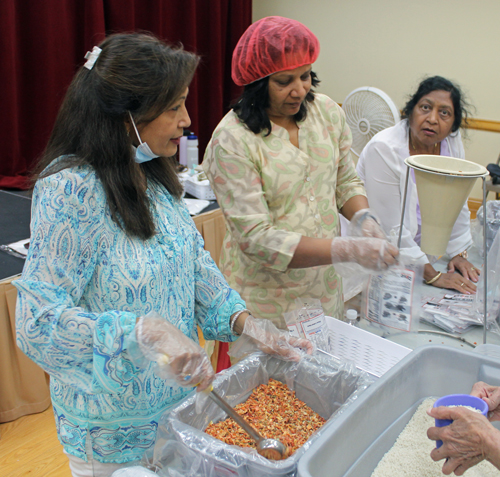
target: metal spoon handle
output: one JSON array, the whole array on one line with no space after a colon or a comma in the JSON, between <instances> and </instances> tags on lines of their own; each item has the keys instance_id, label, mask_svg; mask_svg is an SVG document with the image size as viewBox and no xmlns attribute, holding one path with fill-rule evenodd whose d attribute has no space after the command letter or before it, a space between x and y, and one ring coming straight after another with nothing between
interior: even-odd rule
<instances>
[{"instance_id":1,"label":"metal spoon handle","mask_svg":"<svg viewBox=\"0 0 500 477\"><path fill-rule=\"evenodd\" d=\"M258 443L264 438L244 419L240 415L222 398L213 390L207 395L218 405L239 425Z\"/></svg>"}]
</instances>

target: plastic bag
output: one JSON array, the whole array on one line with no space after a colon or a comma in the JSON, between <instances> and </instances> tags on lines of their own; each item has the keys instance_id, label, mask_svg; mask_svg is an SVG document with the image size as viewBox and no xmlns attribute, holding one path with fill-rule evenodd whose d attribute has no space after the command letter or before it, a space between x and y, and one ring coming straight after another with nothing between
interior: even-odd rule
<instances>
[{"instance_id":1,"label":"plastic bag","mask_svg":"<svg viewBox=\"0 0 500 477\"><path fill-rule=\"evenodd\" d=\"M222 477L226 475L229 477L233 474L219 473L218 469L213 466L211 462L207 461L202 454L191 449L182 442L172 441L166 441L162 448L162 460L157 462L156 471L156 476L167 477Z\"/></svg>"},{"instance_id":2,"label":"plastic bag","mask_svg":"<svg viewBox=\"0 0 500 477\"><path fill-rule=\"evenodd\" d=\"M248 355L260 351L276 356L284 360L298 362L305 353L313 354L314 350L314 344L305 339L292 336L289 332L279 329L269 320L260 318L256 318L250 315L246 320L241 335L231 348L227 355L236 360L239 360Z\"/></svg>"},{"instance_id":3,"label":"plastic bag","mask_svg":"<svg viewBox=\"0 0 500 477\"><path fill-rule=\"evenodd\" d=\"M476 215L476 219L471 219L471 229L470 227L472 239L474 245L478 250L481 257L484 257L483 236L483 226L479 221Z\"/></svg>"},{"instance_id":4,"label":"plastic bag","mask_svg":"<svg viewBox=\"0 0 500 477\"><path fill-rule=\"evenodd\" d=\"M342 278L344 302L346 302L363 291L371 274L363 267L355 263L338 263L334 265L336 271ZM337 317L338 319L342 319L342 317ZM374 273L376 271L370 271Z\"/></svg>"},{"instance_id":5,"label":"plastic bag","mask_svg":"<svg viewBox=\"0 0 500 477\"><path fill-rule=\"evenodd\" d=\"M284 318L291 335L298 338L306 338L313 342L315 346L326 351L328 345L327 342L327 333L328 329L325 318L324 312L319 299L305 299L297 298L295 301L296 305L296 309L284 314Z\"/></svg>"},{"instance_id":6,"label":"plastic bag","mask_svg":"<svg viewBox=\"0 0 500 477\"><path fill-rule=\"evenodd\" d=\"M500 333L500 320L499 316L500 312L500 234L497 233L488 252L487 273L487 315L488 313L487 323L488 329L495 332ZM484 268L477 284L477 290L475 296L475 303L474 310L481 323L484 323L484 303L485 279Z\"/></svg>"},{"instance_id":7,"label":"plastic bag","mask_svg":"<svg viewBox=\"0 0 500 477\"><path fill-rule=\"evenodd\" d=\"M144 467L140 466L131 466L133 467L128 467L116 470L111 477L144 477L157 476L158 474Z\"/></svg>"},{"instance_id":8,"label":"plastic bag","mask_svg":"<svg viewBox=\"0 0 500 477\"><path fill-rule=\"evenodd\" d=\"M361 315L373 324L372 325L383 330L385 336L393 332L407 332L418 331L421 305L421 295L423 280L423 266L402 251L399 256L399 262L397 266L392 267L384 272L371 275L363 292L362 297Z\"/></svg>"},{"instance_id":9,"label":"plastic bag","mask_svg":"<svg viewBox=\"0 0 500 477\"><path fill-rule=\"evenodd\" d=\"M486 245L487 249L489 251L500 227L500 201L496 200L494 201L488 201L486 205ZM478 209L476 219L471 220L471 233L474 244L480 252L480 256L484 257L483 224L483 205Z\"/></svg>"},{"instance_id":10,"label":"plastic bag","mask_svg":"<svg viewBox=\"0 0 500 477\"><path fill-rule=\"evenodd\" d=\"M269 355L257 353L246 358L216 377L213 384L217 392L233 406L246 400L255 387L268 382L270 378L279 380L296 392L297 397L329 421L290 457L281 461L270 461L261 456L253 449L227 445L203 432L210 422L217 422L226 418L225 413L210 400L206 402L203 412L198 414L195 409L195 397L189 397L160 418L154 453L153 463L165 470L158 470L158 476L182 475L266 477L296 475L297 462L312 443L319 439L327 427L373 383L373 378L344 361L319 355L307 356L298 363L283 361Z\"/></svg>"},{"instance_id":11,"label":"plastic bag","mask_svg":"<svg viewBox=\"0 0 500 477\"><path fill-rule=\"evenodd\" d=\"M475 295L455 294L445 294L444 297L422 297L422 307L421 320L438 327L449 333L455 334L459 335L467 331L473 326L482 324L474 311Z\"/></svg>"}]
</instances>

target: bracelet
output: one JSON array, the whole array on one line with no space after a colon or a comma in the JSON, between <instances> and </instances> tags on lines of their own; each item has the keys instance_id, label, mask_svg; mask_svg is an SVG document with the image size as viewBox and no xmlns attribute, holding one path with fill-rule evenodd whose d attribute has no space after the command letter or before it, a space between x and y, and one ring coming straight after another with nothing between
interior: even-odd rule
<instances>
[{"instance_id":1,"label":"bracelet","mask_svg":"<svg viewBox=\"0 0 500 477\"><path fill-rule=\"evenodd\" d=\"M230 320L230 330L232 334L236 334L234 331L234 327L235 323L240 315L245 312L249 313L250 315L250 311L248 309L244 309L235 313L231 319Z\"/></svg>"},{"instance_id":2,"label":"bracelet","mask_svg":"<svg viewBox=\"0 0 500 477\"><path fill-rule=\"evenodd\" d=\"M364 222L367 218L371 218L373 220L380 226L380 224L378 218L369 210L368 210L362 214L358 221L360 224Z\"/></svg>"},{"instance_id":3,"label":"bracelet","mask_svg":"<svg viewBox=\"0 0 500 477\"><path fill-rule=\"evenodd\" d=\"M376 222L379 226L381 225L377 217L370 212L367 212L364 217L364 220L366 220L366 218L370 218Z\"/></svg>"},{"instance_id":4,"label":"bracelet","mask_svg":"<svg viewBox=\"0 0 500 477\"><path fill-rule=\"evenodd\" d=\"M439 272L436 276L429 280L428 281L424 280L425 284L429 285L433 283L439 279L441 277L442 273L443 272Z\"/></svg>"}]
</instances>

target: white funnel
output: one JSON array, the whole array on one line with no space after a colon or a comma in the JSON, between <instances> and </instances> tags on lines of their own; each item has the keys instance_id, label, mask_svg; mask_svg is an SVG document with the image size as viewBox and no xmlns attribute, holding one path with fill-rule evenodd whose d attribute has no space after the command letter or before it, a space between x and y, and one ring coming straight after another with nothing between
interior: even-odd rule
<instances>
[{"instance_id":1,"label":"white funnel","mask_svg":"<svg viewBox=\"0 0 500 477\"><path fill-rule=\"evenodd\" d=\"M421 250L430 255L440 256L445 253L454 224L477 178L488 174L486 168L473 162L451 157L431 155L416 155L406 158L405 163L414 170L421 216Z\"/></svg>"}]
</instances>

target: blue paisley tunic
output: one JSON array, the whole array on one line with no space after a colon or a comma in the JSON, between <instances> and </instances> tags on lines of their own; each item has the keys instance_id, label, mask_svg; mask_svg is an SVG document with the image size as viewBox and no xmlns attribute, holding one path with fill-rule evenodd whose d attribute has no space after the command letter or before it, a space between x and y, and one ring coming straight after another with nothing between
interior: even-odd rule
<instances>
[{"instance_id":1,"label":"blue paisley tunic","mask_svg":"<svg viewBox=\"0 0 500 477\"><path fill-rule=\"evenodd\" d=\"M151 185L147 191L158 233L146 241L126 235L111 218L102 185L91 167L73 167L39 180L34 189L30 247L22 277L14 283L18 290L16 317L18 346L51 376L51 394L59 440L67 452L85 460L90 452L97 461L122 463L138 459L154 444L159 417L193 389L172 386L156 376L151 363L143 370L133 365L129 354L136 318L154 310L175 325L187 336L198 342L197 324L201 329L205 338L232 341L237 338L229 330L229 316L246 305L237 293L230 288L208 253L183 202L175 199L163 188Z\"/></svg>"}]
</instances>

